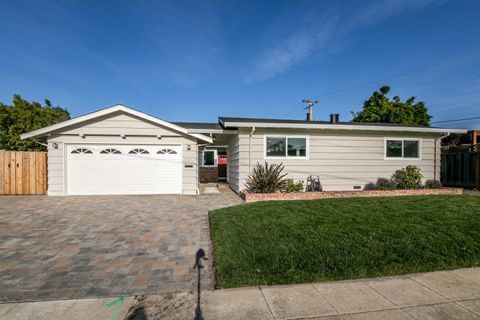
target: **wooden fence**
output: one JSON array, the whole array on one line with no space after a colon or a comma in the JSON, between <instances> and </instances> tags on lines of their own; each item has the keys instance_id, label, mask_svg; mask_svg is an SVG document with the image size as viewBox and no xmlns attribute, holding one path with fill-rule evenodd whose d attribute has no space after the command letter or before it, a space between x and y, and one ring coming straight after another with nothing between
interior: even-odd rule
<instances>
[{"instance_id":1,"label":"wooden fence","mask_svg":"<svg viewBox=\"0 0 480 320\"><path fill-rule=\"evenodd\" d=\"M0 195L22 195L45 194L47 190L47 152L27 152L5 151L0 151Z\"/></svg>"},{"instance_id":2,"label":"wooden fence","mask_svg":"<svg viewBox=\"0 0 480 320\"><path fill-rule=\"evenodd\" d=\"M457 150L455 151L447 151L442 153L441 158L441 180L443 185L447 186L469 188L480 188L480 153L475 150Z\"/></svg>"}]
</instances>

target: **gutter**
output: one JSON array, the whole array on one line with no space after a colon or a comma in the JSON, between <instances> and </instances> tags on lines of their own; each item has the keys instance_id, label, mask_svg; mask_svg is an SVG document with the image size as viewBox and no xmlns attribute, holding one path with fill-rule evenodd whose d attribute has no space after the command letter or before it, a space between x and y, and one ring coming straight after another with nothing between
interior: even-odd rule
<instances>
[{"instance_id":1,"label":"gutter","mask_svg":"<svg viewBox=\"0 0 480 320\"><path fill-rule=\"evenodd\" d=\"M47 147L48 150L48 144L43 143L38 141L34 139L32 139L33 142L43 146Z\"/></svg>"},{"instance_id":2,"label":"gutter","mask_svg":"<svg viewBox=\"0 0 480 320\"><path fill-rule=\"evenodd\" d=\"M382 126L360 125L330 124L302 123L271 123L265 122L261 123L253 122L225 122L221 123L226 127L237 127L235 128L244 127L276 128L303 129L317 129L340 130L370 131L382 131L405 132L413 132L436 133L442 133L446 132L453 133L465 133L469 130L463 129L428 128L414 127L400 127Z\"/></svg>"}]
</instances>

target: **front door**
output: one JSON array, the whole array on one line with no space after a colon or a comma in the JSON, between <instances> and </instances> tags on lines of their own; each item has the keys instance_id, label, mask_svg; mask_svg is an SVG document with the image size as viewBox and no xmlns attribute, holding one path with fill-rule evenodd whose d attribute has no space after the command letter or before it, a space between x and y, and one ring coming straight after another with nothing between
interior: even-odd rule
<instances>
[{"instance_id":1,"label":"front door","mask_svg":"<svg viewBox=\"0 0 480 320\"><path fill-rule=\"evenodd\" d=\"M227 156L226 151L223 151L217 150L218 156L218 180L221 181L226 181L227 179Z\"/></svg>"}]
</instances>

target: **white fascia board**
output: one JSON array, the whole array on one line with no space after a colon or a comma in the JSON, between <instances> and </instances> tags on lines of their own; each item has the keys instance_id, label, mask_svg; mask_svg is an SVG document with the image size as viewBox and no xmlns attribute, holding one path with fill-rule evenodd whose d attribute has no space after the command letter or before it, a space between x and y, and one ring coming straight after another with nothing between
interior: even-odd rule
<instances>
[{"instance_id":1,"label":"white fascia board","mask_svg":"<svg viewBox=\"0 0 480 320\"><path fill-rule=\"evenodd\" d=\"M120 111L163 126L182 133L189 135L194 136L198 139L209 142L211 142L212 139L206 136L200 134L196 135L191 134L184 128L158 118L122 105L118 104L111 107L107 108L81 116L56 124L43 128L22 134L20 139L26 139L39 136L45 135L49 133L63 128L110 114L115 112Z\"/></svg>"},{"instance_id":2,"label":"white fascia board","mask_svg":"<svg viewBox=\"0 0 480 320\"><path fill-rule=\"evenodd\" d=\"M202 134L188 133L190 135L196 138L204 141L209 143L213 143L213 138L206 136Z\"/></svg>"},{"instance_id":3,"label":"white fascia board","mask_svg":"<svg viewBox=\"0 0 480 320\"><path fill-rule=\"evenodd\" d=\"M248 128L255 127L260 128L277 128L300 129L318 129L341 130L371 131L382 131L405 132L435 133L442 133L446 132L451 133L466 133L469 131L465 129L434 128L403 127L385 126L354 125L334 124L331 125L327 124L314 124L292 123L266 123L250 122L252 123L244 122L225 122L222 124L226 127L244 127Z\"/></svg>"}]
</instances>

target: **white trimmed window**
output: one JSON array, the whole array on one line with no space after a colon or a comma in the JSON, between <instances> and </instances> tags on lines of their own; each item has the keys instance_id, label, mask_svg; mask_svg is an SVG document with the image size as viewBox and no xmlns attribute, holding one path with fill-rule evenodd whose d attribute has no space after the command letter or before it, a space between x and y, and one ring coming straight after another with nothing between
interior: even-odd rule
<instances>
[{"instance_id":1,"label":"white trimmed window","mask_svg":"<svg viewBox=\"0 0 480 320\"><path fill-rule=\"evenodd\" d=\"M385 141L385 159L417 159L421 159L421 139L403 138L386 138Z\"/></svg>"},{"instance_id":2,"label":"white trimmed window","mask_svg":"<svg viewBox=\"0 0 480 320\"><path fill-rule=\"evenodd\" d=\"M308 158L308 137L302 136L265 136L265 158L293 158L304 159Z\"/></svg>"},{"instance_id":3,"label":"white trimmed window","mask_svg":"<svg viewBox=\"0 0 480 320\"><path fill-rule=\"evenodd\" d=\"M217 150L211 150L207 149L202 151L201 164L202 167L217 167L218 163L217 158Z\"/></svg>"}]
</instances>

